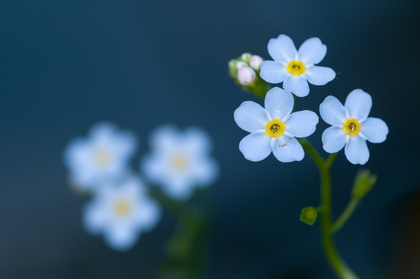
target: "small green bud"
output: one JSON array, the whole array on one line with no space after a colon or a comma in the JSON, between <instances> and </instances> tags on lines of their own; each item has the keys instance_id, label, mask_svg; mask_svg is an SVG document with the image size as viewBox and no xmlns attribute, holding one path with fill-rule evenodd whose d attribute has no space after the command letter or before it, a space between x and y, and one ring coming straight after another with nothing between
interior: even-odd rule
<instances>
[{"instance_id":1,"label":"small green bud","mask_svg":"<svg viewBox=\"0 0 420 279\"><path fill-rule=\"evenodd\" d=\"M300 217L300 221L301 221L309 225L313 225L316 221L317 219L318 213L316 209L312 207L306 207L302 209Z\"/></svg>"},{"instance_id":2,"label":"small green bud","mask_svg":"<svg viewBox=\"0 0 420 279\"><path fill-rule=\"evenodd\" d=\"M237 75L237 63L238 61L234 59L233 59L229 61L228 66L229 70L229 74L232 78L236 79Z\"/></svg>"},{"instance_id":3,"label":"small green bud","mask_svg":"<svg viewBox=\"0 0 420 279\"><path fill-rule=\"evenodd\" d=\"M377 176L373 174L371 174L370 170L360 170L357 174L355 178L353 189L353 198L359 200L363 198L367 193L371 191L377 180Z\"/></svg>"},{"instance_id":4,"label":"small green bud","mask_svg":"<svg viewBox=\"0 0 420 279\"><path fill-rule=\"evenodd\" d=\"M248 64L249 64L252 56L250 53L243 53L240 58L240 59Z\"/></svg>"}]
</instances>

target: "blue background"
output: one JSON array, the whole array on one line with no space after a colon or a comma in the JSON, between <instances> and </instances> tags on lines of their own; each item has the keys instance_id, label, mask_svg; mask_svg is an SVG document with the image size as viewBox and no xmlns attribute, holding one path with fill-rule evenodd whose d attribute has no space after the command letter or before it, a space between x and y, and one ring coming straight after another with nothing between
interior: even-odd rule
<instances>
[{"instance_id":1,"label":"blue background","mask_svg":"<svg viewBox=\"0 0 420 279\"><path fill-rule=\"evenodd\" d=\"M236 1L106 1L46 0L42 1L0 1L0 8L0 155L0 278L153 278L161 259L164 243L173 230L174 221L168 213L153 232L144 235L135 248L125 253L114 252L101 239L87 234L81 224L81 209L87 200L73 194L66 184L67 171L61 161L63 150L72 138L85 135L94 123L110 120L123 129L135 132L141 142L133 168L138 168L138 161L148 150L147 141L149 133L161 124L172 123L182 128L194 125L203 127L215 141L214 155L221 165L221 176L213 188L219 215L212 238L210 278L265 278L334 278L323 258L319 240L318 225L309 227L299 221L300 210L307 205L317 206L319 201L318 172L308 156L300 163L282 164L272 156L258 164L246 161L238 149L238 142L247 134L234 123L233 112L244 100L262 101L238 88L227 74L227 61L249 51L269 60L266 48L269 39L282 34L288 34L298 46L309 37L319 37L328 47L327 55L320 65L331 67L337 72L337 78L325 86L312 87L308 97L298 99L296 110L309 109L318 113L318 106L327 95L333 95L343 101L350 91L358 87L371 94L373 101L371 116L382 118L390 128L388 139L384 144L369 144L371 158L366 166L379 176L378 184L336 238L340 251L351 267L365 278L420 278L419 273L403 276L399 272L402 258L418 267L420 255L403 252L404 233L420 223L419 213L404 227L405 208L419 185L418 111L419 45L419 5L417 1L252 1L248 0ZM334 206L338 212L346 205L354 176L360 167L351 165L341 151L333 168ZM321 151L321 133L328 126L321 121L310 140Z\"/></svg>"}]
</instances>

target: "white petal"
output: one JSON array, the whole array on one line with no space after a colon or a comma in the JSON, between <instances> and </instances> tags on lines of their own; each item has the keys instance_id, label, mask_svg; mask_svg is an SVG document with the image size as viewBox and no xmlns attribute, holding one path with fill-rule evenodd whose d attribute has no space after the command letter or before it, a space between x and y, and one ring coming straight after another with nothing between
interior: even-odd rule
<instances>
[{"instance_id":1,"label":"white petal","mask_svg":"<svg viewBox=\"0 0 420 279\"><path fill-rule=\"evenodd\" d=\"M306 79L303 76L299 75L292 75L290 76L285 78L283 85L284 89L293 93L297 96L300 97L304 97L308 95L309 93L309 86Z\"/></svg>"},{"instance_id":2,"label":"white petal","mask_svg":"<svg viewBox=\"0 0 420 279\"><path fill-rule=\"evenodd\" d=\"M347 110L341 103L338 99L333 96L327 96L324 101L320 104L320 114L322 119L327 123L331 125L342 125L343 121L345 121L347 117Z\"/></svg>"},{"instance_id":3,"label":"white petal","mask_svg":"<svg viewBox=\"0 0 420 279\"><path fill-rule=\"evenodd\" d=\"M343 148L346 143L346 134L344 133L342 128L334 127L329 127L323 132L322 136L323 148L326 152L331 153L335 153L339 151Z\"/></svg>"},{"instance_id":4,"label":"white petal","mask_svg":"<svg viewBox=\"0 0 420 279\"><path fill-rule=\"evenodd\" d=\"M294 99L291 93L277 87L274 87L267 92L265 99L265 107L270 113L273 119L277 119L282 120L286 116L291 113L294 105Z\"/></svg>"},{"instance_id":5,"label":"white petal","mask_svg":"<svg viewBox=\"0 0 420 279\"><path fill-rule=\"evenodd\" d=\"M302 160L304 156L304 152L302 147L298 141L294 138L292 138L285 144L280 145L277 141L273 147L273 153L274 155L279 161L287 163L287 162L300 161Z\"/></svg>"},{"instance_id":6,"label":"white petal","mask_svg":"<svg viewBox=\"0 0 420 279\"><path fill-rule=\"evenodd\" d=\"M305 74L309 83L320 86L320 85L324 85L334 79L336 75L334 71L331 68L318 66L316 66L309 68L305 73Z\"/></svg>"},{"instance_id":7,"label":"white petal","mask_svg":"<svg viewBox=\"0 0 420 279\"><path fill-rule=\"evenodd\" d=\"M116 250L123 251L130 249L136 242L138 238L138 234L130 229L130 227L126 226L119 226L114 224L109 226L107 231L103 232L105 233L104 238L105 238L105 242L112 248Z\"/></svg>"},{"instance_id":8,"label":"white petal","mask_svg":"<svg viewBox=\"0 0 420 279\"><path fill-rule=\"evenodd\" d=\"M354 137L350 137L349 143L345 146L345 154L348 160L353 164L359 164L363 165L364 164L368 161L369 157L369 152L366 141L359 136L352 136Z\"/></svg>"},{"instance_id":9,"label":"white petal","mask_svg":"<svg viewBox=\"0 0 420 279\"><path fill-rule=\"evenodd\" d=\"M284 78L288 75L288 73L286 69L281 63L274 61L263 61L261 65L261 70L260 74L261 78L270 83L274 84L283 82Z\"/></svg>"},{"instance_id":10,"label":"white petal","mask_svg":"<svg viewBox=\"0 0 420 279\"><path fill-rule=\"evenodd\" d=\"M309 38L311 39L306 40L301 46L298 51L299 55L299 60L306 64L311 64L309 65L318 64L325 57L327 50L327 49L326 45L322 44L321 40L318 38Z\"/></svg>"},{"instance_id":11,"label":"white petal","mask_svg":"<svg viewBox=\"0 0 420 279\"><path fill-rule=\"evenodd\" d=\"M242 129L248 132L254 132L255 130L265 128L265 125L268 121L265 111L260 105L254 102L250 101L245 101L235 110L234 115L234 119L238 126Z\"/></svg>"},{"instance_id":12,"label":"white petal","mask_svg":"<svg viewBox=\"0 0 420 279\"><path fill-rule=\"evenodd\" d=\"M354 118L360 121L361 121L365 120L368 116L372 106L372 100L371 96L367 93L360 89L355 89L350 93L346 99L345 103L345 107L348 109L351 118Z\"/></svg>"},{"instance_id":13,"label":"white petal","mask_svg":"<svg viewBox=\"0 0 420 279\"><path fill-rule=\"evenodd\" d=\"M386 137L389 131L388 127L384 121L378 118L366 118L368 119L361 124L362 128L360 132L367 138L367 140L373 143L380 143L386 140Z\"/></svg>"},{"instance_id":14,"label":"white petal","mask_svg":"<svg viewBox=\"0 0 420 279\"><path fill-rule=\"evenodd\" d=\"M290 117L285 124L286 124L286 132L290 133L297 137L306 137L312 134L316 130L316 126L319 121L318 116L314 112L307 110L292 113Z\"/></svg>"},{"instance_id":15,"label":"white petal","mask_svg":"<svg viewBox=\"0 0 420 279\"><path fill-rule=\"evenodd\" d=\"M198 127L191 127L186 130L185 131L182 136L182 142L185 147L193 153L206 153L210 151L212 147L212 143L211 140L208 135L205 131Z\"/></svg>"},{"instance_id":16,"label":"white petal","mask_svg":"<svg viewBox=\"0 0 420 279\"><path fill-rule=\"evenodd\" d=\"M251 161L255 162L260 161L266 158L272 151L270 145L271 138L264 133L253 133L243 138L240 143L239 146L240 151L242 152L245 158Z\"/></svg>"},{"instance_id":17,"label":"white petal","mask_svg":"<svg viewBox=\"0 0 420 279\"><path fill-rule=\"evenodd\" d=\"M268 44L268 51L271 57L275 60L279 62L286 62L286 63L294 59L297 53L296 48L293 42L288 36L284 35L280 35L275 39L271 39Z\"/></svg>"}]
</instances>

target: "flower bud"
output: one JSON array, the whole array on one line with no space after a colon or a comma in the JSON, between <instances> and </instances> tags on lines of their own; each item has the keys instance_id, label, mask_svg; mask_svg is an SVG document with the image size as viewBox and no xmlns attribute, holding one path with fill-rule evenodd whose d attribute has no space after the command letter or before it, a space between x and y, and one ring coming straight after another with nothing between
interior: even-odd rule
<instances>
[{"instance_id":1,"label":"flower bud","mask_svg":"<svg viewBox=\"0 0 420 279\"><path fill-rule=\"evenodd\" d=\"M301 221L309 225L313 225L316 221L317 219L318 213L316 209L312 207L306 207L302 209L300 217L300 221Z\"/></svg>"},{"instance_id":2,"label":"flower bud","mask_svg":"<svg viewBox=\"0 0 420 279\"><path fill-rule=\"evenodd\" d=\"M249 65L246 63L241 61L237 61L236 66L237 70L238 69L242 67L246 67Z\"/></svg>"},{"instance_id":3,"label":"flower bud","mask_svg":"<svg viewBox=\"0 0 420 279\"><path fill-rule=\"evenodd\" d=\"M249 67L245 66L238 68L237 78L240 84L244 86L247 86L253 83L256 77L256 74L254 70Z\"/></svg>"},{"instance_id":4,"label":"flower bud","mask_svg":"<svg viewBox=\"0 0 420 279\"><path fill-rule=\"evenodd\" d=\"M229 70L229 74L232 78L236 78L237 76L237 63L238 61L234 59L233 59L229 61L228 66Z\"/></svg>"},{"instance_id":5,"label":"flower bud","mask_svg":"<svg viewBox=\"0 0 420 279\"><path fill-rule=\"evenodd\" d=\"M253 68L255 70L259 71L261 63L263 62L263 60L260 56L256 55L252 55L250 59L250 63L249 61L251 68Z\"/></svg>"},{"instance_id":6,"label":"flower bud","mask_svg":"<svg viewBox=\"0 0 420 279\"><path fill-rule=\"evenodd\" d=\"M375 184L377 180L377 176L372 174L371 174L370 170L362 170L357 173L357 174L355 178L353 189L353 198L356 199L360 200L361 199L372 189Z\"/></svg>"},{"instance_id":7,"label":"flower bud","mask_svg":"<svg viewBox=\"0 0 420 279\"><path fill-rule=\"evenodd\" d=\"M250 53L243 53L240 58L242 60L247 63L249 63L252 56Z\"/></svg>"}]
</instances>

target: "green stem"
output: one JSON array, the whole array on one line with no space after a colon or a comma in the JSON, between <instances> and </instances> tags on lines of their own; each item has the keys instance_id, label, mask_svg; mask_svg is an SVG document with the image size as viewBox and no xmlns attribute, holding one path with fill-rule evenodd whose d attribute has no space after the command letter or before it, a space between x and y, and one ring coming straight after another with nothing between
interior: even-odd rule
<instances>
[{"instance_id":1,"label":"green stem","mask_svg":"<svg viewBox=\"0 0 420 279\"><path fill-rule=\"evenodd\" d=\"M359 203L360 200L355 199L351 199L345 209L333 225L332 229L333 233L335 233L341 229L348 220L356 208Z\"/></svg>"},{"instance_id":2,"label":"green stem","mask_svg":"<svg viewBox=\"0 0 420 279\"><path fill-rule=\"evenodd\" d=\"M299 139L299 141L317 166L321 175L321 203L320 207L321 219L321 228L322 246L328 262L335 273L340 279L357 279L359 278L345 263L338 253L333 240L333 230L331 201L332 199L332 188L330 170L332 164L336 156L336 153L330 155L329 159L324 160L306 138Z\"/></svg>"}]
</instances>

